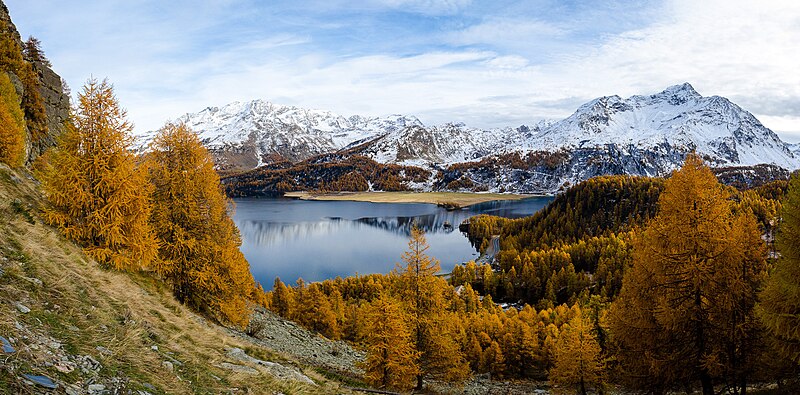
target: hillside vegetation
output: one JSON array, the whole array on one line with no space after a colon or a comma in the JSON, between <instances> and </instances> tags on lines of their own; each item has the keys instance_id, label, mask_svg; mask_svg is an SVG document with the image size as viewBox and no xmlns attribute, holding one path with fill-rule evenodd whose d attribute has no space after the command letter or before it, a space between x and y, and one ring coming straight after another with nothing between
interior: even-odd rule
<instances>
[{"instance_id":1,"label":"hillside vegetation","mask_svg":"<svg viewBox=\"0 0 800 395\"><path fill-rule=\"evenodd\" d=\"M76 246L42 223L38 213L44 203L36 183L25 170L12 170L0 163L0 301L0 335L8 340L15 352L3 354L3 362L0 366L0 394L44 393L45 387L31 385L25 374L47 376L56 384L58 393L125 393L130 390L153 394L224 393L347 393L337 383L326 380L313 370L300 366L288 356L278 354L247 339L207 321L176 301L168 288L143 274L130 274L102 269ZM286 371L301 371L313 379L315 384L272 376L269 369L279 369L244 360L232 348L242 349L253 358L282 363Z\"/></svg>"}]
</instances>

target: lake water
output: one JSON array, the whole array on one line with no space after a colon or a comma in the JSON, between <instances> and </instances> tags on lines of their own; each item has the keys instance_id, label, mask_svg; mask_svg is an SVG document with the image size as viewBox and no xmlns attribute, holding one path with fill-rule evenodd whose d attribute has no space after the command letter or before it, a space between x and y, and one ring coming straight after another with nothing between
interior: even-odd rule
<instances>
[{"instance_id":1,"label":"lake water","mask_svg":"<svg viewBox=\"0 0 800 395\"><path fill-rule=\"evenodd\" d=\"M360 274L389 273L400 260L400 256L406 250L411 226L414 222L425 231L430 247L427 254L439 259L443 271L449 272L455 264L477 258L477 252L457 226L464 220L479 213L515 218L531 215L551 201L551 197L533 197L516 201L494 201L471 206L463 210L449 211L432 204L404 203L380 203L337 201L310 201L279 198L234 198L236 206L234 220L242 235L242 251L250 263L253 276L267 289L271 289L275 277L279 276L285 284L294 284L299 277L308 282Z\"/></svg>"}]
</instances>

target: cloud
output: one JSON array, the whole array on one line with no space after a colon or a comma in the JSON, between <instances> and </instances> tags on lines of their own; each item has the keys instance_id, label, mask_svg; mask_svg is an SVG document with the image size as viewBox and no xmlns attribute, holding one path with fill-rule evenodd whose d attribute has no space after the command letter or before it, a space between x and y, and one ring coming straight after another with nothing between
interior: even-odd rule
<instances>
[{"instance_id":1,"label":"cloud","mask_svg":"<svg viewBox=\"0 0 800 395\"><path fill-rule=\"evenodd\" d=\"M701 94L727 96L787 138L800 129L800 81L795 54L800 53L800 3L793 1L754 2L741 0L667 0L656 3L609 2L602 5L541 0L519 3L499 0L490 4L470 1L372 0L355 4L338 0L301 2L276 1L267 6L253 0L156 2L125 2L118 0L79 2L6 0L22 33L38 35L57 69L73 86L73 90L91 74L108 77L116 84L118 95L139 130L153 129L181 114L232 101L260 98L282 103L352 114L379 115L398 112L418 115L427 124L461 120L475 127L493 127L531 123L542 118L561 118L573 113L579 104L601 95L651 94L673 84L690 81Z\"/></svg>"},{"instance_id":2,"label":"cloud","mask_svg":"<svg viewBox=\"0 0 800 395\"><path fill-rule=\"evenodd\" d=\"M532 47L537 41L544 40L552 41L554 37L565 35L565 30L552 23L517 17L494 17L445 35L445 40L455 45L473 45L478 44L508 48Z\"/></svg>"},{"instance_id":3,"label":"cloud","mask_svg":"<svg viewBox=\"0 0 800 395\"><path fill-rule=\"evenodd\" d=\"M462 10L471 4L473 0L371 0L372 3L392 8L425 14L436 15L447 15L454 14Z\"/></svg>"}]
</instances>

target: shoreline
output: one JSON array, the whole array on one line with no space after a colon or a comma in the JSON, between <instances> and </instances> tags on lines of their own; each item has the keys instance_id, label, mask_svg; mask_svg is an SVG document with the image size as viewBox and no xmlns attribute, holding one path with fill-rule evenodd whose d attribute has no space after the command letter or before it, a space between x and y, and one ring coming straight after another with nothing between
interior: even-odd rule
<instances>
[{"instance_id":1,"label":"shoreline","mask_svg":"<svg viewBox=\"0 0 800 395\"><path fill-rule=\"evenodd\" d=\"M283 197L305 200L336 201L354 201L378 203L414 203L445 204L454 203L461 207L465 207L485 202L501 200L519 200L540 195L532 195L497 193L439 192L350 192L318 193L303 191L285 192Z\"/></svg>"}]
</instances>

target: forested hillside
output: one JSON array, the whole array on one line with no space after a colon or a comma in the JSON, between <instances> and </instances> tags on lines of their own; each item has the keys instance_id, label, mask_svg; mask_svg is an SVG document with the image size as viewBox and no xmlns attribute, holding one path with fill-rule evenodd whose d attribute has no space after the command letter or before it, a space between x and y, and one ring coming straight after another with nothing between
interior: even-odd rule
<instances>
[{"instance_id":1,"label":"forested hillside","mask_svg":"<svg viewBox=\"0 0 800 395\"><path fill-rule=\"evenodd\" d=\"M414 183L419 184L425 183L430 176L430 172L418 167L387 164L380 164L368 158L359 156L345 157L335 154L326 154L299 163L281 162L269 165L241 174L230 175L222 179L230 196L274 196L290 191L365 191L369 190L398 191L410 190Z\"/></svg>"},{"instance_id":2,"label":"forested hillside","mask_svg":"<svg viewBox=\"0 0 800 395\"><path fill-rule=\"evenodd\" d=\"M773 327L762 326L755 313L758 296L775 261L766 258L784 198L800 191L786 182L775 182L755 189L739 190L720 184L699 158L689 157L686 167L666 180L640 177L600 177L574 186L533 217L514 220L485 216L470 219L470 235L485 248L491 235L499 235L501 248L494 265L468 264L454 268L448 283L435 275L436 259L425 255L424 237L416 230L403 261L392 274L362 276L287 287L278 278L267 300L273 311L329 336L363 344L369 351L366 380L381 388L410 388L427 379L460 380L465 371L441 368L440 362L451 368L461 366L460 357L473 373L491 373L492 377L530 378L597 390L613 385L656 393L698 384L735 393L773 383L795 386L799 367L790 359L766 361L774 343L792 355L789 338L797 335L764 304L764 317L773 317ZM674 290L678 296L699 292L715 303L699 316L695 313L680 324L744 332L723 343L721 331L690 337L693 331L657 326L646 332L634 329L662 320L663 308L680 318L692 306L672 305L660 295L630 294L651 280L667 296L673 277L687 284ZM639 362L648 351L666 353L652 358L672 359L673 368ZM435 337L415 318L437 323L436 334L445 333L444 340ZM428 350L431 343L458 356L445 358ZM712 255L682 258L682 248ZM683 345L656 346L672 336ZM418 312L419 297L425 298L426 313ZM691 274L671 265L694 265ZM653 312L651 318L638 318L636 311ZM514 302L513 308L500 308L498 301ZM703 367L708 357L716 361L713 369ZM643 279L640 270L649 270L653 278ZM723 284L713 289L703 285L713 281ZM417 290L411 297L403 292L409 286ZM632 318L657 321L630 323ZM391 370L400 365L412 367L406 370ZM691 280L711 276L700 284ZM656 269L642 269L657 261ZM672 226L667 232L658 226Z\"/></svg>"}]
</instances>

